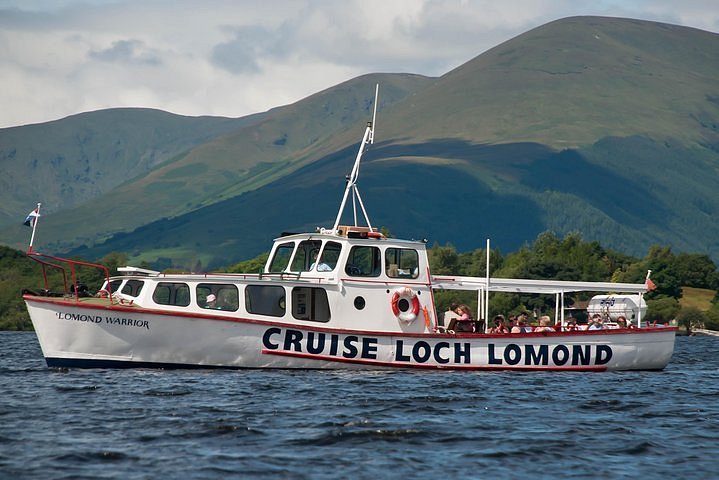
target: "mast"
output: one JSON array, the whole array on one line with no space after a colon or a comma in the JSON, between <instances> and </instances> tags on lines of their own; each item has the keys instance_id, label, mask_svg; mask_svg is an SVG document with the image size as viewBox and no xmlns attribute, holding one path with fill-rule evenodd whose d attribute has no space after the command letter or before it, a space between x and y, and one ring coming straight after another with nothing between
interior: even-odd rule
<instances>
[{"instance_id":1,"label":"mast","mask_svg":"<svg viewBox=\"0 0 719 480\"><path fill-rule=\"evenodd\" d=\"M352 204L354 224L358 227L357 212L357 204L359 204L366 223L371 232L372 226L360 195L357 185L357 181L359 174L359 170L361 159L367 144L372 144L374 140L374 130L378 99L379 84L376 84L372 121L367 123L366 127L351 173L346 178L346 185L344 193L332 231L336 232L349 195L352 194Z\"/></svg>"},{"instance_id":2,"label":"mast","mask_svg":"<svg viewBox=\"0 0 719 480\"><path fill-rule=\"evenodd\" d=\"M41 203L37 203L36 209L32 212L30 214L27 218L31 218L31 223L32 231L28 249L28 254L33 252L33 247L36 230L36 228L40 214Z\"/></svg>"}]
</instances>

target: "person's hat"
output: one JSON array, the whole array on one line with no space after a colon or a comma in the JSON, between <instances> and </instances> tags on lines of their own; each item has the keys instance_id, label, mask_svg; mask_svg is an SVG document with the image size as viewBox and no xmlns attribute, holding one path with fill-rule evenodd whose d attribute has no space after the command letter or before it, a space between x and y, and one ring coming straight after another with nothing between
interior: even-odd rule
<instances>
[{"instance_id":1,"label":"person's hat","mask_svg":"<svg viewBox=\"0 0 719 480\"><path fill-rule=\"evenodd\" d=\"M211 294L207 296L206 301L208 302L212 302L216 300L216 296L213 294Z\"/></svg>"}]
</instances>

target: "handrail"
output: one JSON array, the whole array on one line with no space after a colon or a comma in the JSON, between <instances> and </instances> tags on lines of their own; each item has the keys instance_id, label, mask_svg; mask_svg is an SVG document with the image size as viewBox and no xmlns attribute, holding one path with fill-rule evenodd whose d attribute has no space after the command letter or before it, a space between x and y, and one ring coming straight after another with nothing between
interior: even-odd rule
<instances>
[{"instance_id":1,"label":"handrail","mask_svg":"<svg viewBox=\"0 0 719 480\"><path fill-rule=\"evenodd\" d=\"M112 291L111 290L109 269L105 266L93 263L59 257L32 251L28 251L26 254L30 259L42 265L43 277L46 291L49 291L49 283L47 277L47 266L61 271L63 276L64 292L65 295L74 294L76 301L80 301L77 276L75 266L84 266L101 269L105 275L108 294L111 303L113 303ZM72 291L68 292L68 285L66 271L66 267L62 266L63 262L69 265L72 279Z\"/></svg>"}]
</instances>

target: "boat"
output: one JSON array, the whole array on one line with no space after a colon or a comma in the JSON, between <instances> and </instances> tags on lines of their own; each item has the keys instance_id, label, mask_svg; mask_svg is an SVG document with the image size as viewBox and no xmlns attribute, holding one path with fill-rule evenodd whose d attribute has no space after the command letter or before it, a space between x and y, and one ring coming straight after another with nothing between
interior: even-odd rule
<instances>
[{"instance_id":1,"label":"boat","mask_svg":"<svg viewBox=\"0 0 719 480\"><path fill-rule=\"evenodd\" d=\"M48 368L262 368L295 369L387 369L561 371L661 370L667 366L673 352L677 327L654 326L642 320L642 309L638 309L631 328L565 331L565 293L600 292L635 297L641 306L648 284L490 278L488 261L486 277L435 275L431 271L425 241L390 238L371 225L357 185L362 154L374 139L377 98L376 90L373 118L367 124L333 226L312 232L283 234L274 239L264 270L254 274L204 273L167 273L127 266L112 276L105 266L34 252L33 245L40 205L35 211L28 257L42 265L44 289L24 291L23 296ZM556 296L555 322L558 327L551 331L511 334L492 334L488 331L462 332L446 329L434 302L437 290L471 290L477 293L479 316L486 324L492 292L539 293ZM105 282L96 293L89 291L78 278L79 268L100 268ZM64 286L54 293L48 284L48 270L60 271ZM340 223L350 198L354 221Z\"/></svg>"}]
</instances>

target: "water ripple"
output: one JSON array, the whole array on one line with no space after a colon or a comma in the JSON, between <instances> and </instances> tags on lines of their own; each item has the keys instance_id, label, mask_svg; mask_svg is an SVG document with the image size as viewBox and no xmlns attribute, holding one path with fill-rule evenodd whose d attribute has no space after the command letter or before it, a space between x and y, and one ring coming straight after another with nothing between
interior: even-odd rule
<instances>
[{"instance_id":1,"label":"water ripple","mask_svg":"<svg viewBox=\"0 0 719 480\"><path fill-rule=\"evenodd\" d=\"M183 478L188 480L236 477L301 479L442 477L567 478L715 478L717 472L712 454L719 425L719 338L678 338L673 360L663 372L615 372L598 374L575 372L478 372L358 371L84 370L47 370L33 334L0 332L0 478L117 479Z\"/></svg>"}]
</instances>

